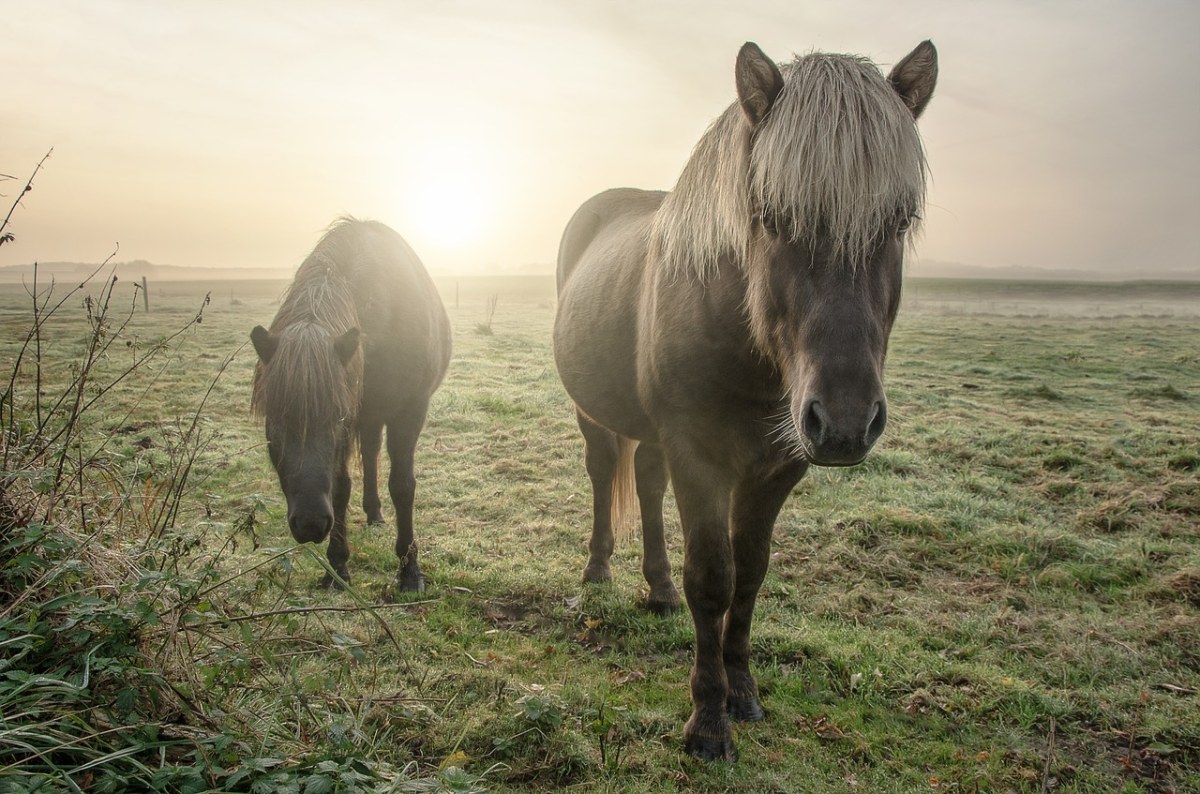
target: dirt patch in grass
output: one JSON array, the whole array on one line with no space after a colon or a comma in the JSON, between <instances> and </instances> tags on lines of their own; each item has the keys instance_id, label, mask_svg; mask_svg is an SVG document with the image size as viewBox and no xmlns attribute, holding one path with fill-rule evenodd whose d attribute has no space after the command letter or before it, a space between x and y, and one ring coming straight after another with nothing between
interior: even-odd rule
<instances>
[{"instance_id":1,"label":"dirt patch in grass","mask_svg":"<svg viewBox=\"0 0 1200 794\"><path fill-rule=\"evenodd\" d=\"M1166 577L1162 587L1157 591L1159 596L1186 602L1194 607L1200 608L1200 569L1185 569Z\"/></svg>"},{"instance_id":2,"label":"dirt patch in grass","mask_svg":"<svg viewBox=\"0 0 1200 794\"><path fill-rule=\"evenodd\" d=\"M1200 470L1200 455L1188 452L1182 452L1171 457L1167 462L1169 468L1176 471L1195 471Z\"/></svg>"},{"instance_id":3,"label":"dirt patch in grass","mask_svg":"<svg viewBox=\"0 0 1200 794\"><path fill-rule=\"evenodd\" d=\"M574 621L554 616L552 609L546 604L533 600L525 600L509 597L485 601L481 606L482 617L496 629L515 631L527 636L541 635L563 637L569 636Z\"/></svg>"},{"instance_id":4,"label":"dirt patch in grass","mask_svg":"<svg viewBox=\"0 0 1200 794\"><path fill-rule=\"evenodd\" d=\"M1040 384L1036 386L1016 388L1008 389L1004 394L1009 397L1024 400L1043 400L1057 402L1065 399L1065 394L1061 391L1053 388L1045 384Z\"/></svg>"},{"instance_id":5,"label":"dirt patch in grass","mask_svg":"<svg viewBox=\"0 0 1200 794\"><path fill-rule=\"evenodd\" d=\"M1108 532L1135 532L1143 529L1147 519L1155 515L1174 514L1190 517L1200 515L1200 484L1187 481L1175 481L1147 488L1136 489L1127 493L1106 499L1094 507L1081 511L1077 517L1080 524L1088 528Z\"/></svg>"},{"instance_id":6,"label":"dirt patch in grass","mask_svg":"<svg viewBox=\"0 0 1200 794\"><path fill-rule=\"evenodd\" d=\"M1157 400L1167 400L1179 402L1186 401L1190 399L1188 395L1171 384L1165 384L1159 386L1133 389L1130 393L1132 397L1142 400L1152 401Z\"/></svg>"},{"instance_id":7,"label":"dirt patch in grass","mask_svg":"<svg viewBox=\"0 0 1200 794\"><path fill-rule=\"evenodd\" d=\"M1177 794L1180 790L1172 781L1177 763L1188 763L1187 757L1178 757L1178 748L1159 742L1148 742L1120 731L1113 731L1106 735L1108 765L1112 768L1120 770L1121 776L1137 785L1140 790L1160 794Z\"/></svg>"},{"instance_id":8,"label":"dirt patch in grass","mask_svg":"<svg viewBox=\"0 0 1200 794\"><path fill-rule=\"evenodd\" d=\"M1042 462L1042 467L1047 470L1058 471L1065 471L1073 469L1080 466L1086 462L1085 459L1074 453L1065 451L1058 451L1044 458Z\"/></svg>"},{"instance_id":9,"label":"dirt patch in grass","mask_svg":"<svg viewBox=\"0 0 1200 794\"><path fill-rule=\"evenodd\" d=\"M1164 510L1186 516L1200 516L1200 482L1193 480L1191 481L1178 481L1170 483L1164 488L1160 504Z\"/></svg>"}]
</instances>

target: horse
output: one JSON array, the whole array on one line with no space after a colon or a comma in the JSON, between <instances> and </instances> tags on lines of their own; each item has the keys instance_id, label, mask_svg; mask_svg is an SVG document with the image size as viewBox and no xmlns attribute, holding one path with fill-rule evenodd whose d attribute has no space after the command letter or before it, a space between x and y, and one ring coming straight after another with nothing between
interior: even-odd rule
<instances>
[{"instance_id":1,"label":"horse","mask_svg":"<svg viewBox=\"0 0 1200 794\"><path fill-rule=\"evenodd\" d=\"M644 577L649 585L648 608L666 613L680 606L664 542L662 504L667 484L674 488L684 539L683 588L696 633L690 684L692 711L684 729L685 750L699 759L737 761L730 722L764 719L757 686L748 665L754 603L767 569L774 522L789 493L811 466L849 466L861 462L885 429L887 410L882 378L887 343L899 306L904 251L924 204L928 161L915 123L932 96L937 76L937 49L925 40L887 74L862 56L810 53L778 66L752 41L741 47L734 69L737 98L698 141L672 192L616 188L591 197L569 220L559 246L553 350L560 378L575 407L593 496L593 523L584 581L608 582L614 533L635 493L642 520Z\"/></svg>"},{"instance_id":2,"label":"horse","mask_svg":"<svg viewBox=\"0 0 1200 794\"><path fill-rule=\"evenodd\" d=\"M350 581L346 514L351 495L350 458L356 441L361 454L363 477L362 506L369 524L384 523L376 479L384 426L391 468L387 486L395 510L396 532L395 552L400 562L395 584L402 591L423 591L425 578L419 566L413 526L415 488L414 455L431 397L445 376L451 353L450 323L438 292L419 258L400 235L383 223L343 218L331 225L298 269L268 330L257 325L249 335L257 354L251 403L253 411L264 420L268 452L286 500L288 525L295 541L320 543L329 537L327 556L331 571L321 580L324 587L338 590Z\"/></svg>"}]
</instances>

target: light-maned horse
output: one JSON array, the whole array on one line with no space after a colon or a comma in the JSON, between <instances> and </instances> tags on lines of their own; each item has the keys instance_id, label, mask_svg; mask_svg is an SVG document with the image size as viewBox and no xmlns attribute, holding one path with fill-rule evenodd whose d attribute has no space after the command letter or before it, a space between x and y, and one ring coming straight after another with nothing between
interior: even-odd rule
<instances>
[{"instance_id":1,"label":"light-maned horse","mask_svg":"<svg viewBox=\"0 0 1200 794\"><path fill-rule=\"evenodd\" d=\"M729 720L759 720L764 716L748 663L753 607L767 568L773 524L788 494L811 465L846 466L860 463L884 430L887 412L882 377L888 338L899 306L904 244L924 205L927 166L915 121L931 98L937 77L937 50L926 40L897 64L886 78L875 65L858 56L812 53L777 66L752 42L743 46L734 65L737 100L713 123L695 147L672 193L613 189L591 198L572 217L562 237L557 268L559 300L553 347L560 377L576 408L593 495L594 521L585 581L609 580L615 514L635 481L644 539L643 571L650 588L649 607L666 612L679 606L663 536L662 501L670 474L684 535L684 590L695 628L695 652L690 682L693 710L684 732L686 750L699 758L737 760Z\"/></svg>"},{"instance_id":2,"label":"light-maned horse","mask_svg":"<svg viewBox=\"0 0 1200 794\"><path fill-rule=\"evenodd\" d=\"M345 218L331 226L299 268L268 331L257 325L250 334L259 359L254 374L252 408L264 421L269 454L287 502L287 523L297 542L329 542L326 557L339 578L349 582L346 514L351 494L350 457L356 441L361 451L363 475L363 507L368 523L383 523L377 483L379 454L385 426L391 468L387 486L395 511L397 532L395 550L400 562L396 580L399 590L421 591L425 582L418 563L413 524L415 448L426 418L429 401L445 375L451 352L451 327L440 297L421 261L400 235L382 223ZM324 587L340 587L338 579L326 574Z\"/></svg>"}]
</instances>

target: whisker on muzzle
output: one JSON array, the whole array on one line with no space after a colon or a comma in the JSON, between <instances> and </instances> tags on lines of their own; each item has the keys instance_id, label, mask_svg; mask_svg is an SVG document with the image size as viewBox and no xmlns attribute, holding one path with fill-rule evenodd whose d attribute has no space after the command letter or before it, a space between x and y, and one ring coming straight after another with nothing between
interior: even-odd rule
<instances>
[{"instance_id":1,"label":"whisker on muzzle","mask_svg":"<svg viewBox=\"0 0 1200 794\"><path fill-rule=\"evenodd\" d=\"M812 461L811 448L796 426L789 408L785 408L769 418L773 428L770 433L769 437L771 441L784 447L787 455L797 460Z\"/></svg>"}]
</instances>

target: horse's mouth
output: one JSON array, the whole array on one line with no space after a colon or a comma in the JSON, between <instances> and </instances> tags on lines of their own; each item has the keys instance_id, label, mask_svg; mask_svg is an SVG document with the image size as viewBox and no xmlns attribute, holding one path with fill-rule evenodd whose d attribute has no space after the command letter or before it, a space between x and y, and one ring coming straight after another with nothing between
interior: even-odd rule
<instances>
[{"instance_id":1,"label":"horse's mouth","mask_svg":"<svg viewBox=\"0 0 1200 794\"><path fill-rule=\"evenodd\" d=\"M865 461L867 456L864 455L855 459L823 459L809 455L805 459L813 465L826 468L847 468L859 465Z\"/></svg>"},{"instance_id":2,"label":"horse's mouth","mask_svg":"<svg viewBox=\"0 0 1200 794\"><path fill-rule=\"evenodd\" d=\"M290 516L289 525L293 538L299 543L322 543L327 539L332 528L332 517L318 516Z\"/></svg>"}]
</instances>

